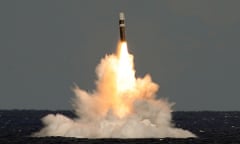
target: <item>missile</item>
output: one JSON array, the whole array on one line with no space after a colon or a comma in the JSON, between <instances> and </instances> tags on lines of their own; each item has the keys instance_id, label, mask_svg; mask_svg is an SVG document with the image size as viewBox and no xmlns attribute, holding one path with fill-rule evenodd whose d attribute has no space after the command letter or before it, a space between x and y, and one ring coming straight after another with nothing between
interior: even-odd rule
<instances>
[{"instance_id":1,"label":"missile","mask_svg":"<svg viewBox=\"0 0 240 144\"><path fill-rule=\"evenodd\" d=\"M119 17L119 23L120 37L121 42L122 42L126 41L125 28L125 17L123 12L120 12Z\"/></svg>"}]
</instances>

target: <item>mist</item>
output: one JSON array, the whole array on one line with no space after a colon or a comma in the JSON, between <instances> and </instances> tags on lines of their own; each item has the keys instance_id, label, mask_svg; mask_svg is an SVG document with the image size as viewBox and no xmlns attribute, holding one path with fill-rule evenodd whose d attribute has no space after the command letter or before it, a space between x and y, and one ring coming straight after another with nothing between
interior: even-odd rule
<instances>
[{"instance_id":1,"label":"mist","mask_svg":"<svg viewBox=\"0 0 240 144\"><path fill-rule=\"evenodd\" d=\"M126 44L122 42L119 46L117 54L106 55L100 62L100 63L96 68L97 79L95 83L97 88L91 92L88 92L76 86L73 89L75 97L72 101L73 108L77 116L75 119L71 119L63 115L59 114L54 115L50 114L41 119L45 127L32 135L41 137L46 136L58 136L84 138L162 138L166 137L179 138L197 137L188 130L184 130L180 128L175 128L172 122L172 115L171 115L173 103L163 98L157 99L156 94L160 86L152 81L151 76L148 74L141 78L136 78L135 73L133 59L133 55L128 53ZM57 100L53 103L57 103Z\"/></svg>"}]
</instances>

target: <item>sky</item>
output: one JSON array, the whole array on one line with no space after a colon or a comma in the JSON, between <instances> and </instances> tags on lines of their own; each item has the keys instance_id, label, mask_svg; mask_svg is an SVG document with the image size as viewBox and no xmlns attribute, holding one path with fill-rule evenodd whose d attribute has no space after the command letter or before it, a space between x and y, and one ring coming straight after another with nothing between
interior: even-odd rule
<instances>
[{"instance_id":1,"label":"sky","mask_svg":"<svg viewBox=\"0 0 240 144\"><path fill-rule=\"evenodd\" d=\"M135 68L137 77L142 77L147 73L151 74L153 81L161 85L157 94L159 98L167 98L171 102L175 102L174 110L181 111L215 110L219 111L226 110L240 110L240 94L239 90L240 82L240 56L240 17L239 0L203 0L199 1L191 0L148 0L80 0L50 0L43 0L39 1L27 0L16 1L2 0L0 4L0 109L47 109L54 110L71 109L71 102L74 95L72 91L74 84L89 91L94 90L96 77L95 72L96 66L105 55L115 52L119 36L118 21L120 12L124 12L126 19L126 35L130 53L134 55Z\"/></svg>"}]
</instances>

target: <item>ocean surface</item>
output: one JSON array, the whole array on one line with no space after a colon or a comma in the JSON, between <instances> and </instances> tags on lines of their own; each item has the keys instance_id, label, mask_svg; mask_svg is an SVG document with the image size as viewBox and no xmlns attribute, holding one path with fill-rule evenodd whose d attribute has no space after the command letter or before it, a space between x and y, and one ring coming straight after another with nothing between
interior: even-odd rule
<instances>
[{"instance_id":1,"label":"ocean surface","mask_svg":"<svg viewBox=\"0 0 240 144\"><path fill-rule=\"evenodd\" d=\"M39 131L43 126L40 119L48 114L53 114L60 113L70 117L75 117L72 111L59 111L37 110L0 110L0 144L126 144L146 144L148 143L153 144L157 143L170 144L198 144L202 143L207 144L240 144L240 112L236 111L228 112L204 111L198 112L173 112L173 122L175 125L175 127L182 128L188 130L192 132L198 136L198 138L179 139L167 138L129 139L89 139L85 138L83 139L75 138L53 137L36 138L29 136L34 132Z\"/></svg>"}]
</instances>

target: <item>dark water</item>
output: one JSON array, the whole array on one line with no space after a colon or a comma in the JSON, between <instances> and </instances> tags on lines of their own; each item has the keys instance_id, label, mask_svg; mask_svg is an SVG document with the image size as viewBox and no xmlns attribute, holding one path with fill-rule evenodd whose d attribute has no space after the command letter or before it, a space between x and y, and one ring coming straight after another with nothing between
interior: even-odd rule
<instances>
[{"instance_id":1,"label":"dark water","mask_svg":"<svg viewBox=\"0 0 240 144\"><path fill-rule=\"evenodd\" d=\"M198 136L198 138L180 139L173 139L169 138L161 139L83 139L73 138L53 137L37 138L29 137L31 133L35 132L39 130L43 127L41 123L40 119L44 116L51 113L61 113L65 115L70 117L74 117L73 113L69 111L46 111L24 110L0 110L0 144L60 144L64 143L69 144L111 144L115 143L120 144L126 143L131 144L160 143L175 144L196 144L203 143L207 144L211 143L226 144L240 144L240 112L211 112L206 111L202 112L173 112L173 121L177 127L189 130L194 133Z\"/></svg>"}]
</instances>

